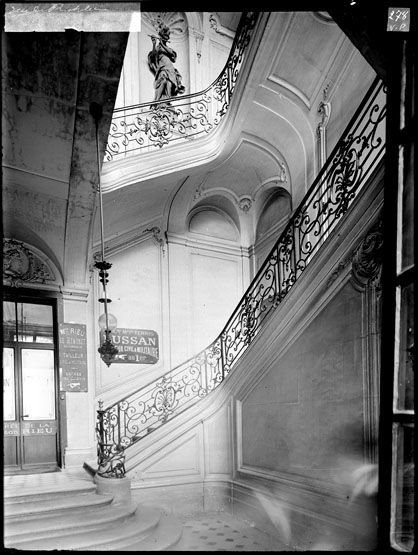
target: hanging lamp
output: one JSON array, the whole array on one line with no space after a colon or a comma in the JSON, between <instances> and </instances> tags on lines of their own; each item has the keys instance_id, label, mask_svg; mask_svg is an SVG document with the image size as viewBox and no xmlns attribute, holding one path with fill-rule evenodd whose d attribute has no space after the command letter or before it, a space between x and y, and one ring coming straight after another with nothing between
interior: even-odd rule
<instances>
[{"instance_id":1,"label":"hanging lamp","mask_svg":"<svg viewBox=\"0 0 418 555\"><path fill-rule=\"evenodd\" d=\"M97 168L98 176L99 209L100 215L101 251L101 260L96 261L94 265L99 271L99 278L102 285L103 293L103 297L98 299L104 306L104 320L105 326L103 331L105 335L104 341L98 349L101 357L108 367L113 362L118 352L118 350L112 342L111 335L111 330L109 326L109 321L108 304L113 301L107 296L107 286L109 275L109 270L113 264L106 261L104 257L104 237L103 214L103 209L102 192L100 174L100 161L99 138L99 121L102 116L102 106L94 102L90 103L90 113L95 121L96 145Z\"/></svg>"}]
</instances>

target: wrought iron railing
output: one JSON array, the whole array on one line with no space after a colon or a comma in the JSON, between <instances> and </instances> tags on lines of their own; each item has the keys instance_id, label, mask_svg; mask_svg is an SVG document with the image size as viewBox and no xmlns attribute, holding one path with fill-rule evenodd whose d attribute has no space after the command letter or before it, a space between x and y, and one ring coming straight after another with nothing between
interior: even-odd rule
<instances>
[{"instance_id":1,"label":"wrought iron railing","mask_svg":"<svg viewBox=\"0 0 418 555\"><path fill-rule=\"evenodd\" d=\"M385 145L384 139L386 106L385 91L382 84L376 79L315 181L294 213L222 331L212 344L195 356L149 384L103 410L98 411L98 434L103 456L99 463L104 469L113 455L117 457L128 447L192 405L215 389L226 377L259 332L264 321L286 296L308 265L319 248L333 231L364 185L383 160Z\"/></svg>"},{"instance_id":2,"label":"wrought iron railing","mask_svg":"<svg viewBox=\"0 0 418 555\"><path fill-rule=\"evenodd\" d=\"M260 12L244 12L240 20L226 65L217 79L203 91L197 93L175 97L169 100L156 101L115 109L112 118L105 155L105 162L125 156L127 153L146 152L158 147L184 140L192 140L201 135L205 135L220 123L229 106L244 58L245 51L249 43Z\"/></svg>"}]
</instances>

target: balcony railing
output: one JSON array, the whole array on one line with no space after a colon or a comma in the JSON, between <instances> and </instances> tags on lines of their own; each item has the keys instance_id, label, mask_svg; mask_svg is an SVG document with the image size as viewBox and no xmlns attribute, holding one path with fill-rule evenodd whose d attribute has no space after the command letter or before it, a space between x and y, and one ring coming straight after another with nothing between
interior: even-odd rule
<instances>
[{"instance_id":1,"label":"balcony railing","mask_svg":"<svg viewBox=\"0 0 418 555\"><path fill-rule=\"evenodd\" d=\"M106 408L99 407L97 429L99 445L99 473L107 476L117 474L123 464L124 450L194 404L219 386L228 375L259 332L264 321L286 296L307 267L318 250L334 230L364 185L382 162L385 150L385 136L386 96L382 83L376 80L368 92L317 178L294 213L220 334L212 344L195 356L144 387Z\"/></svg>"},{"instance_id":2,"label":"balcony railing","mask_svg":"<svg viewBox=\"0 0 418 555\"><path fill-rule=\"evenodd\" d=\"M191 140L208 133L217 126L228 109L242 65L245 51L249 43L260 12L244 12L240 20L226 65L220 75L211 85L201 92L174 97L168 101L162 100L115 109L112 118L105 155L105 162L121 158L128 154L151 151L158 147L162 147L169 144L175 144L180 141Z\"/></svg>"}]
</instances>

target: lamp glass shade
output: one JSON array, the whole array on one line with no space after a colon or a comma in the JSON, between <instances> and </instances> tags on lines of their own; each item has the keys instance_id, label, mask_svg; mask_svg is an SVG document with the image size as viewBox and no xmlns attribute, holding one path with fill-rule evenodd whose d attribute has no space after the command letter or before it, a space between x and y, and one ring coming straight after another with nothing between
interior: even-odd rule
<instances>
[{"instance_id":1,"label":"lamp glass shade","mask_svg":"<svg viewBox=\"0 0 418 555\"><path fill-rule=\"evenodd\" d=\"M112 314L108 312L108 329L110 330L114 330L117 326L117 321L116 317ZM104 330L106 327L106 316L107 315L103 314L99 316L98 323L101 330Z\"/></svg>"}]
</instances>

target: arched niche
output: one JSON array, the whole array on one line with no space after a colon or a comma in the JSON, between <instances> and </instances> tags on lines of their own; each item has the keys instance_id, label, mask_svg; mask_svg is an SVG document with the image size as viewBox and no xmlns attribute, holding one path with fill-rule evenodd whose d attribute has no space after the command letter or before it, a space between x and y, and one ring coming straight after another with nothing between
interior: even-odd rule
<instances>
[{"instance_id":1,"label":"arched niche","mask_svg":"<svg viewBox=\"0 0 418 555\"><path fill-rule=\"evenodd\" d=\"M292 202L290 194L284 188L278 188L265 194L264 202L261 205L261 209L256 228L255 253L256 267L259 268L287 223L292 211Z\"/></svg>"},{"instance_id":2,"label":"arched niche","mask_svg":"<svg viewBox=\"0 0 418 555\"><path fill-rule=\"evenodd\" d=\"M261 211L258 219L256 231L256 243L257 243L272 232L276 227L280 226L281 222L286 221L291 212L292 206L290 194L284 188L279 188L267 194L263 202Z\"/></svg>"},{"instance_id":3,"label":"arched niche","mask_svg":"<svg viewBox=\"0 0 418 555\"><path fill-rule=\"evenodd\" d=\"M239 237L238 231L235 225L227 215L218 209L210 208L203 208L193 213L189 221L189 232L221 239L225 239L231 241L238 241Z\"/></svg>"},{"instance_id":4,"label":"arched niche","mask_svg":"<svg viewBox=\"0 0 418 555\"><path fill-rule=\"evenodd\" d=\"M187 228L189 232L215 238L238 242L240 237L240 229L238 215L236 209L231 200L220 195L215 195L203 199L195 205L188 215L187 220Z\"/></svg>"}]
</instances>

